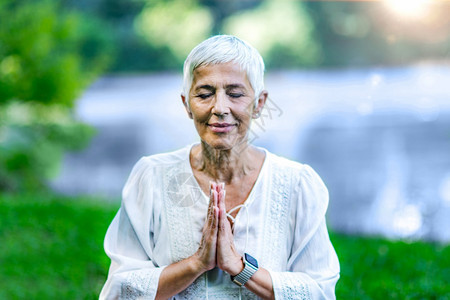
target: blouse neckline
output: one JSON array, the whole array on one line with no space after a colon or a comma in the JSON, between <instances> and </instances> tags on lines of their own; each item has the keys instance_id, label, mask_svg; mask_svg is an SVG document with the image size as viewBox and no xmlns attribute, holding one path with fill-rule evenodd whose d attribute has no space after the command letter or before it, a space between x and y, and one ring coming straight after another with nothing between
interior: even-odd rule
<instances>
[{"instance_id":1,"label":"blouse neckline","mask_svg":"<svg viewBox=\"0 0 450 300\"><path fill-rule=\"evenodd\" d=\"M252 203L254 199L254 195L255 191L260 184L260 181L262 181L263 173L266 172L268 162L269 151L264 148L256 147L261 150L264 151L265 155L263 163L256 180L248 196L245 200L242 205L247 207ZM206 204L209 204L209 197L205 194L197 180L194 175L192 167L190 163L190 154L194 146L199 143L194 143L186 147L187 150L186 153L187 156L185 161L186 161L189 172L193 179L193 183L194 181L197 189L198 188L206 202ZM241 210L240 209L236 216L236 220L238 218ZM235 208L235 207L226 209L229 211Z\"/></svg>"}]
</instances>

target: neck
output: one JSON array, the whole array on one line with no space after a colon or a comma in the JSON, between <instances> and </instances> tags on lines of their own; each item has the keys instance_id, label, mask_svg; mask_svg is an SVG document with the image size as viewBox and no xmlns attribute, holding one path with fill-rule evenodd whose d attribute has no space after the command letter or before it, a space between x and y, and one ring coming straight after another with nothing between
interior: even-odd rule
<instances>
[{"instance_id":1,"label":"neck","mask_svg":"<svg viewBox=\"0 0 450 300\"><path fill-rule=\"evenodd\" d=\"M214 180L229 183L236 179L240 179L251 171L253 168L251 164L252 160L251 155L254 150L253 147L246 144L236 146L232 149L222 150L218 150L213 148L204 142L202 140L199 151L193 155L192 163L195 168L200 171L203 172Z\"/></svg>"}]
</instances>

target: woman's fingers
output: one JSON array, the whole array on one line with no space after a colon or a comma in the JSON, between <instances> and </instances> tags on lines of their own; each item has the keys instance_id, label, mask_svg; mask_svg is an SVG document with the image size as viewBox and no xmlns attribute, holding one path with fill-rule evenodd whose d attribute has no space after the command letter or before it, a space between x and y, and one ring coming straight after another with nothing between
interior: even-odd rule
<instances>
[{"instance_id":1,"label":"woman's fingers","mask_svg":"<svg viewBox=\"0 0 450 300\"><path fill-rule=\"evenodd\" d=\"M207 226L211 226L211 222L213 221L214 212L214 208L216 205L216 201L214 196L214 192L216 189L216 185L214 182L210 181L210 187L209 202L207 214L206 219L207 217L206 222Z\"/></svg>"},{"instance_id":2,"label":"woman's fingers","mask_svg":"<svg viewBox=\"0 0 450 300\"><path fill-rule=\"evenodd\" d=\"M223 182L219 182L221 183L216 183L216 189L219 194L221 191L225 191L225 183Z\"/></svg>"},{"instance_id":3,"label":"woman's fingers","mask_svg":"<svg viewBox=\"0 0 450 300\"><path fill-rule=\"evenodd\" d=\"M217 220L217 222L215 222L216 226L218 225L218 210L214 210L219 208L219 203L220 199L224 197L225 190L224 189L224 183L218 183L211 181L210 182L210 195L208 211L208 219L209 225L214 225L211 223L215 220ZM214 216L215 214L217 218L212 217Z\"/></svg>"},{"instance_id":4,"label":"woman's fingers","mask_svg":"<svg viewBox=\"0 0 450 300\"><path fill-rule=\"evenodd\" d=\"M224 183L220 183L210 182L210 201L208 209L207 218L204 226L202 239L197 253L207 270L214 268L217 264L224 271L237 273L240 272L241 264L241 259L234 246L234 241L230 223L227 218L225 200L226 192Z\"/></svg>"},{"instance_id":5,"label":"woman's fingers","mask_svg":"<svg viewBox=\"0 0 450 300\"><path fill-rule=\"evenodd\" d=\"M219 215L217 205L218 200L217 185L211 181L210 186L210 200L209 204L205 223L203 227L203 232L199 247L196 254L204 267L205 270L210 270L216 266L216 255L217 243L218 221Z\"/></svg>"},{"instance_id":6,"label":"woman's fingers","mask_svg":"<svg viewBox=\"0 0 450 300\"><path fill-rule=\"evenodd\" d=\"M219 219L218 231L217 238L217 266L223 270L230 274L238 274L242 269L242 262L241 257L238 253L235 248L233 235L231 225L227 218L225 196L226 198L226 191L223 187L220 192L218 199Z\"/></svg>"},{"instance_id":7,"label":"woman's fingers","mask_svg":"<svg viewBox=\"0 0 450 300\"><path fill-rule=\"evenodd\" d=\"M218 227L218 239L221 244L221 245L230 244L234 245L234 241L231 226L229 221L228 220L226 210L226 206L225 202L226 192L225 190L221 190L221 191L218 198L218 208L219 212Z\"/></svg>"},{"instance_id":8,"label":"woman's fingers","mask_svg":"<svg viewBox=\"0 0 450 300\"><path fill-rule=\"evenodd\" d=\"M225 201L226 191L222 190L219 195L218 200L218 208L220 212L219 215L219 222L218 226L219 234L225 234L229 239L231 232L231 226L227 218Z\"/></svg>"},{"instance_id":9,"label":"woman's fingers","mask_svg":"<svg viewBox=\"0 0 450 300\"><path fill-rule=\"evenodd\" d=\"M210 226L211 232L216 235L217 234L218 218L218 207L217 209L218 196L217 191L213 190L212 193L212 203L213 201L211 219Z\"/></svg>"}]
</instances>

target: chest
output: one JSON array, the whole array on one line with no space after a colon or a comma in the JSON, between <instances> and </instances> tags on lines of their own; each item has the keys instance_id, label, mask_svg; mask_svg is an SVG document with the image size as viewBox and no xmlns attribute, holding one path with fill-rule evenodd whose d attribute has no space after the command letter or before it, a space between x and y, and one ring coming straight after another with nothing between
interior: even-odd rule
<instances>
[{"instance_id":1,"label":"chest","mask_svg":"<svg viewBox=\"0 0 450 300\"><path fill-rule=\"evenodd\" d=\"M275 270L284 270L292 241L292 219L296 214L291 206L290 176L268 176L270 173L247 184L228 184L225 188L227 192L226 198L228 211L234 207L245 202L245 206L231 213L235 218L233 235L236 248L240 253L248 252L261 262ZM152 235L154 246L154 252L158 258L158 263L162 265L181 260L195 253L202 238L202 233L208 206L208 200L206 196L209 192L208 185L202 180L203 193L201 201L190 201L188 205L179 205L180 201L172 201L173 193L169 191L170 184L174 181L172 177L168 175L161 196L164 200L160 211L154 210L152 219L153 229ZM190 194L187 191L176 195ZM252 188L243 189L244 185ZM192 186L198 186L194 182Z\"/></svg>"},{"instance_id":2,"label":"chest","mask_svg":"<svg viewBox=\"0 0 450 300\"><path fill-rule=\"evenodd\" d=\"M229 183L225 183L226 196L225 200L227 212L231 212L230 214L235 218L240 209L233 209L243 203L248 199L255 184L258 176L258 172L254 172L242 178L233 180ZM201 188L205 195L210 195L209 187L209 183L212 179L205 175L200 172L194 172L194 176L195 176Z\"/></svg>"}]
</instances>

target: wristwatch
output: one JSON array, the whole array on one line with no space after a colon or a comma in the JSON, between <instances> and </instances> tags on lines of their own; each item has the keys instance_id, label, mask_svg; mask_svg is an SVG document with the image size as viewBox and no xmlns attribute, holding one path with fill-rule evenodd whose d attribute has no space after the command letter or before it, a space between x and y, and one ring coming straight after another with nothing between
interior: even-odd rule
<instances>
[{"instance_id":1,"label":"wristwatch","mask_svg":"<svg viewBox=\"0 0 450 300\"><path fill-rule=\"evenodd\" d=\"M235 276L231 276L231 280L238 285L241 286L245 285L245 284L258 269L258 263L256 259L247 253L244 253L243 260L245 266L243 270L238 274Z\"/></svg>"}]
</instances>

